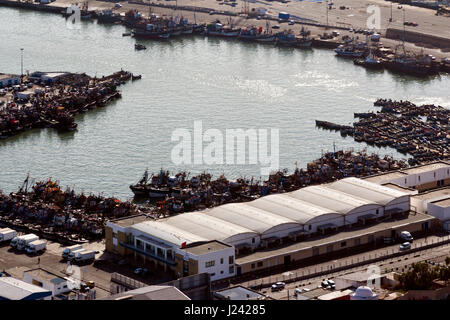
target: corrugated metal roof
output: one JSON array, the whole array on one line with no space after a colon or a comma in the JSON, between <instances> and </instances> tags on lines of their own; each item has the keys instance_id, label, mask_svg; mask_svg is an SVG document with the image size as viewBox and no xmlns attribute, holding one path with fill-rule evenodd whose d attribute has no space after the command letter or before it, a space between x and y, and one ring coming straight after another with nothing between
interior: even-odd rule
<instances>
[{"instance_id":1,"label":"corrugated metal roof","mask_svg":"<svg viewBox=\"0 0 450 320\"><path fill-rule=\"evenodd\" d=\"M408 194L378 185L370 182L355 178L348 178L327 185L311 186L289 193L270 195L251 202L226 204L221 206L199 212L186 213L157 221L148 221L136 224L133 228L152 235L166 241L179 245L184 242L191 243L200 241L223 240L240 234L249 233L261 234L275 227L290 223L289 229L293 224L304 225L310 223L315 219L325 217L320 220L326 223L328 214L331 218L345 215L358 208L369 205L381 206Z\"/></svg>"},{"instance_id":2,"label":"corrugated metal roof","mask_svg":"<svg viewBox=\"0 0 450 320\"><path fill-rule=\"evenodd\" d=\"M0 299L15 300L21 300L26 299L33 295L37 299L43 298L52 295L51 291L44 289L40 287L23 281L12 277L0 277Z\"/></svg>"}]
</instances>

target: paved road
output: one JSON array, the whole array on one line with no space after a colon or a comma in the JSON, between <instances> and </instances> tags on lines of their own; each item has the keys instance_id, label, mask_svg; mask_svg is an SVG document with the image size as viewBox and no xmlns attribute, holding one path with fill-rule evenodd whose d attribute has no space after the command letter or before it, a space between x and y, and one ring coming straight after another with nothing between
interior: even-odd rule
<instances>
[{"instance_id":1,"label":"paved road","mask_svg":"<svg viewBox=\"0 0 450 320\"><path fill-rule=\"evenodd\" d=\"M248 287L257 285L274 283L278 281L284 281L298 277L302 277L315 274L318 272L324 272L329 271L325 275L318 277L313 276L305 280L287 284L285 290L271 294L270 288L262 288L261 292L277 298L287 297L287 290L290 290L292 294L294 288L305 286L311 289L317 287L324 278L334 278L340 275L366 270L368 265L353 267L337 272L333 272L333 269L345 266L349 266L372 259L390 255L399 251L399 244L348 257L327 262L274 275L249 281L243 282L240 284ZM440 258L445 259L445 256L450 256L450 245L446 245L414 253L408 254L404 256L395 258L388 258L374 264L381 268L382 273L397 271L401 272L405 270L405 266L409 265L414 262ZM435 236L413 240L412 249L423 247L423 246L445 240L450 239L450 235L441 237Z\"/></svg>"}]
</instances>

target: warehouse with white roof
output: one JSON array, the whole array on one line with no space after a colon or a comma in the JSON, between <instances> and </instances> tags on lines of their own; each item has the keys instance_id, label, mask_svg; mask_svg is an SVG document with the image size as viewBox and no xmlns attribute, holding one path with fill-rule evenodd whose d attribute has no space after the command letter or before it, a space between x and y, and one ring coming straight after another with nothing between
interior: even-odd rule
<instances>
[{"instance_id":1,"label":"warehouse with white roof","mask_svg":"<svg viewBox=\"0 0 450 320\"><path fill-rule=\"evenodd\" d=\"M268 247L272 243L281 243L286 240L298 240L342 230L350 230L355 226L362 226L395 215L407 213L410 209L410 194L391 189L375 183L355 178L347 178L328 184L307 187L288 193L269 195L250 202L227 204L198 212L190 212L158 220L145 219L141 222L129 225L125 228L114 222L108 222L107 227L111 229L110 234L107 230L107 249L109 233L113 239L118 231L126 233L128 237L120 243L129 249L138 248L145 250L143 242L157 247L155 252L160 249L160 257L172 259L183 247L199 245L212 241L217 241L234 247L239 255L241 249L249 249L253 251ZM120 241L115 239L116 246Z\"/></svg>"}]
</instances>

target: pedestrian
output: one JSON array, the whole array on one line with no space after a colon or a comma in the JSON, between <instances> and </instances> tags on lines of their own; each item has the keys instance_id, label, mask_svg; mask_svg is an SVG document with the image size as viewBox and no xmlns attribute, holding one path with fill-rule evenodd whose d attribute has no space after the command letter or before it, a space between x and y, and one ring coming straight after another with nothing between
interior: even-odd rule
<instances>
[{"instance_id":1,"label":"pedestrian","mask_svg":"<svg viewBox=\"0 0 450 320\"><path fill-rule=\"evenodd\" d=\"M40 257L38 257L38 265L40 265Z\"/></svg>"}]
</instances>

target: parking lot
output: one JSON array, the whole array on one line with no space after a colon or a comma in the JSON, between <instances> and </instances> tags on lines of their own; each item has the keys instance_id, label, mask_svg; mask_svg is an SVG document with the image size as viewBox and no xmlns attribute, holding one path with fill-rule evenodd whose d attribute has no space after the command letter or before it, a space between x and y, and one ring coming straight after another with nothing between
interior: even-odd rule
<instances>
[{"instance_id":1,"label":"parking lot","mask_svg":"<svg viewBox=\"0 0 450 320\"><path fill-rule=\"evenodd\" d=\"M30 256L25 253L14 250L7 244L0 245L0 270L5 271L17 278L22 279L23 275L23 271L30 269L41 267L58 275L66 277L70 275L66 271L68 266L67 262L62 260L61 255L64 247L58 243L52 242L47 242L47 248L45 252L39 255ZM97 297L104 297L109 295L110 281L110 273L97 268L92 263L87 265L81 266L81 273L82 281L94 281L96 293ZM101 258L103 247L102 243L97 242L83 245L87 249L99 251L95 258Z\"/></svg>"}]
</instances>

